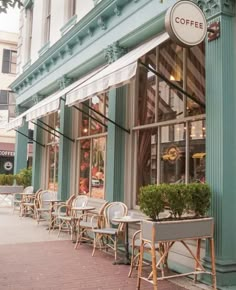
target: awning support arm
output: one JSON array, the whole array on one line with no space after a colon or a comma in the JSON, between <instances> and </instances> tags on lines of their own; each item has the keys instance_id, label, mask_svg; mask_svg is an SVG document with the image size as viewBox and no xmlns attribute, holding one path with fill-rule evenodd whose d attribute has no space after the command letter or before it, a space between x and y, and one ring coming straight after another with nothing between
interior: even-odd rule
<instances>
[{"instance_id":1,"label":"awning support arm","mask_svg":"<svg viewBox=\"0 0 236 290\"><path fill-rule=\"evenodd\" d=\"M159 72L151 68L151 67L140 61L138 62L142 65L157 76L159 77L172 87L179 91L185 95L199 105L204 108L205 108L205 104L200 101L197 99L192 95L191 95L181 88L172 82Z\"/></svg>"},{"instance_id":2,"label":"awning support arm","mask_svg":"<svg viewBox=\"0 0 236 290\"><path fill-rule=\"evenodd\" d=\"M90 109L90 110L94 111L94 112L102 117L113 124L121 129L126 132L130 134L130 130L125 128L114 121L107 117L103 114L95 110L95 109L88 105L84 103L83 105L84 105Z\"/></svg>"},{"instance_id":3,"label":"awning support arm","mask_svg":"<svg viewBox=\"0 0 236 290\"><path fill-rule=\"evenodd\" d=\"M99 123L106 128L107 128L107 125L105 124L99 120L92 116L88 113L80 108L74 105L72 107L83 113L88 116L95 121Z\"/></svg>"},{"instance_id":4,"label":"awning support arm","mask_svg":"<svg viewBox=\"0 0 236 290\"><path fill-rule=\"evenodd\" d=\"M99 123L106 128L107 128L107 125L102 122L101 121L96 119L95 117L91 116L91 115L80 108L74 105L72 105L72 107L83 113L88 116L95 121ZM62 96L61 100L63 100L65 102L66 101Z\"/></svg>"},{"instance_id":5,"label":"awning support arm","mask_svg":"<svg viewBox=\"0 0 236 290\"><path fill-rule=\"evenodd\" d=\"M61 135L72 142L75 142L75 140L65 135L56 129L42 121L38 119L38 121L49 128L53 130L60 135ZM55 136L59 137L56 135L55 135ZM44 129L46 130L45 127ZM51 133L50 130L49 132Z\"/></svg>"},{"instance_id":6,"label":"awning support arm","mask_svg":"<svg viewBox=\"0 0 236 290\"><path fill-rule=\"evenodd\" d=\"M44 146L46 145L42 144L34 139L21 132L16 129L14 129L16 132L24 136L30 140L31 140L39 145L43 147L46 147Z\"/></svg>"},{"instance_id":7,"label":"awning support arm","mask_svg":"<svg viewBox=\"0 0 236 290\"><path fill-rule=\"evenodd\" d=\"M35 125L49 133L53 135L58 138L61 137L52 132L40 125L32 121L30 122Z\"/></svg>"}]
</instances>

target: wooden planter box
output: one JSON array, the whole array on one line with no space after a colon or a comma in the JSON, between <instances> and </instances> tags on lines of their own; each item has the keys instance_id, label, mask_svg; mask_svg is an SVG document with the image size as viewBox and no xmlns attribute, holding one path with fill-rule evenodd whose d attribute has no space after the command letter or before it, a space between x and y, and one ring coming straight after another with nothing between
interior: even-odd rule
<instances>
[{"instance_id":1,"label":"wooden planter box","mask_svg":"<svg viewBox=\"0 0 236 290\"><path fill-rule=\"evenodd\" d=\"M162 242L182 240L189 239L198 239L214 237L213 236L214 221L212 217L207 218L191 219L173 221L158 221L156 222L147 220L143 220L141 224L142 232L142 239L146 240L158 242L162 241Z\"/></svg>"}]
</instances>

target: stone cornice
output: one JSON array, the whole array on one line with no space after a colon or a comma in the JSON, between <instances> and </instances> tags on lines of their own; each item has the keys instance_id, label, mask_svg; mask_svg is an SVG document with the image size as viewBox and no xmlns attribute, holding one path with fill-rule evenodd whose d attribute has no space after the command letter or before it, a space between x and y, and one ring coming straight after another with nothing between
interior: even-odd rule
<instances>
[{"instance_id":1,"label":"stone cornice","mask_svg":"<svg viewBox=\"0 0 236 290\"><path fill-rule=\"evenodd\" d=\"M211 18L219 16L220 14L224 14L230 16L234 16L235 14L235 1L233 0L191 0L194 2L202 9L206 16L206 18L210 20Z\"/></svg>"},{"instance_id":2,"label":"stone cornice","mask_svg":"<svg viewBox=\"0 0 236 290\"><path fill-rule=\"evenodd\" d=\"M72 55L75 47L81 45L90 38L93 37L95 30L105 30L107 27L107 22L110 17L119 17L120 14L123 7L134 0L104 0L99 3L83 18L76 24L42 55L27 69L10 85L11 89L17 93L20 94L27 88L29 84L39 80L43 76L45 72L48 72L54 68L58 67L59 60L64 59L68 55ZM119 7L119 12L117 12L117 7ZM77 51L79 48L77 47Z\"/></svg>"}]
</instances>

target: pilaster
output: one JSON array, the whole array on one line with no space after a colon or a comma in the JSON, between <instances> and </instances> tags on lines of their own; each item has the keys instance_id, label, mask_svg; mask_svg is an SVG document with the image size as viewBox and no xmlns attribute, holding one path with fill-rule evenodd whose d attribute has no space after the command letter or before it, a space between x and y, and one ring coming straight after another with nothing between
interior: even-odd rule
<instances>
[{"instance_id":1,"label":"pilaster","mask_svg":"<svg viewBox=\"0 0 236 290\"><path fill-rule=\"evenodd\" d=\"M32 177L32 184L34 188L35 191L43 187L41 186L42 168L42 158L45 148L38 144L39 143L34 142L33 148L33 152ZM33 135L34 140L35 140L41 144L43 144L43 131L40 127L36 126L34 126L34 137ZM35 121L36 123L39 121Z\"/></svg>"},{"instance_id":2,"label":"pilaster","mask_svg":"<svg viewBox=\"0 0 236 290\"><path fill-rule=\"evenodd\" d=\"M124 157L125 135L128 134L110 122L108 124L107 151L107 157L106 180L106 194L105 198L110 201L124 201ZM109 92L109 118L121 125L125 127L125 109L126 91L126 87L119 87L121 88L114 89Z\"/></svg>"},{"instance_id":3,"label":"pilaster","mask_svg":"<svg viewBox=\"0 0 236 290\"><path fill-rule=\"evenodd\" d=\"M25 122L23 126L17 129L20 133L16 132L15 150L14 167L14 174L18 173L21 169L27 168L27 152L28 138L22 135L23 134L27 136L28 136L28 123Z\"/></svg>"},{"instance_id":4,"label":"pilaster","mask_svg":"<svg viewBox=\"0 0 236 290\"><path fill-rule=\"evenodd\" d=\"M207 181L211 187L213 192L211 213L214 217L215 221L215 244L217 279L217 284L220 289L236 289L231 287L236 287L236 230L236 196L235 192L236 184L236 153L235 149L236 143L235 127L236 123L236 113L235 82L234 78L235 74L235 69L234 65L235 61L234 46L235 29L234 18L234 2L230 0L228 1L204 1L205 3L214 4L218 12L212 15L217 15L214 19L211 16L211 21L220 21L220 37L213 41L207 42L206 51L206 110L207 132L206 144L207 156ZM206 265L209 260L209 250L207 247Z\"/></svg>"},{"instance_id":5,"label":"pilaster","mask_svg":"<svg viewBox=\"0 0 236 290\"><path fill-rule=\"evenodd\" d=\"M62 200L66 200L70 195L70 176L71 178L70 169L71 151L72 141L71 141L62 135L60 136L59 147L59 157L58 180L58 193ZM72 125L71 112L72 108L65 106L65 102L61 100L60 117L60 132L66 136L70 137L71 135L71 129Z\"/></svg>"}]
</instances>

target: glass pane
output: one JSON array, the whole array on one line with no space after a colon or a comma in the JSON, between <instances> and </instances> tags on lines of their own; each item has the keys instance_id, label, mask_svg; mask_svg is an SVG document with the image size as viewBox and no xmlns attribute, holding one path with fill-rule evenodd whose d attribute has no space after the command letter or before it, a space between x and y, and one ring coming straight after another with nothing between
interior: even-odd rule
<instances>
[{"instance_id":1,"label":"glass pane","mask_svg":"<svg viewBox=\"0 0 236 290\"><path fill-rule=\"evenodd\" d=\"M205 180L206 157L205 145L206 131L205 124L205 120L200 120L202 121L196 121L191 123L190 126L190 181L199 182L205 183Z\"/></svg>"},{"instance_id":2,"label":"glass pane","mask_svg":"<svg viewBox=\"0 0 236 290\"><path fill-rule=\"evenodd\" d=\"M89 105L89 101L85 101L84 103L86 104L85 106L82 102L81 109L85 112L80 113L81 121L82 126L79 126L80 130L80 136L88 136L89 134L89 118L88 113L89 115L89 109L86 105Z\"/></svg>"},{"instance_id":3,"label":"glass pane","mask_svg":"<svg viewBox=\"0 0 236 290\"><path fill-rule=\"evenodd\" d=\"M0 104L8 104L8 91L4 90L0 90Z\"/></svg>"},{"instance_id":4,"label":"glass pane","mask_svg":"<svg viewBox=\"0 0 236 290\"><path fill-rule=\"evenodd\" d=\"M102 123L97 122L91 118L91 131L90 129L91 135L94 134L102 133L104 131L104 127L101 123L105 124L104 119L105 118L101 116L95 112L91 110L90 113L92 117L101 122ZM91 107L98 112L104 115L105 108L104 103L104 95L100 94L102 95L97 95L91 98Z\"/></svg>"},{"instance_id":5,"label":"glass pane","mask_svg":"<svg viewBox=\"0 0 236 290\"><path fill-rule=\"evenodd\" d=\"M161 146L160 150L161 154L161 162L160 179L161 183L185 183L185 141L186 137L185 135L186 127L182 124L173 125L161 127Z\"/></svg>"},{"instance_id":6,"label":"glass pane","mask_svg":"<svg viewBox=\"0 0 236 290\"><path fill-rule=\"evenodd\" d=\"M154 74L145 68L141 66L140 65L139 72L139 79L138 84L139 82L138 99L138 114L137 125L141 125L148 124L155 122L155 117L156 83L156 78ZM156 68L155 61L156 56L155 55L155 51L153 51L143 57L142 61L154 69Z\"/></svg>"},{"instance_id":7,"label":"glass pane","mask_svg":"<svg viewBox=\"0 0 236 290\"><path fill-rule=\"evenodd\" d=\"M54 129L53 129L50 128L45 126L47 130L48 130L52 133L48 133L48 143L55 142L59 142L59 133L55 132L55 131L54 128L59 131L60 125L60 116L58 112L55 113L51 114L50 114L48 118L48 125ZM56 133L56 137L55 135Z\"/></svg>"},{"instance_id":8,"label":"glass pane","mask_svg":"<svg viewBox=\"0 0 236 290\"><path fill-rule=\"evenodd\" d=\"M105 166L106 145L106 137L103 137L99 138L93 139L92 163L92 167L91 174L92 177L91 182L91 196L95 198L104 198L104 174L105 170L104 166Z\"/></svg>"},{"instance_id":9,"label":"glass pane","mask_svg":"<svg viewBox=\"0 0 236 290\"><path fill-rule=\"evenodd\" d=\"M54 147L53 145L49 145L48 148L48 154L49 160L48 167L49 165L48 185L48 189L53 190L54 190L54 176L55 160Z\"/></svg>"},{"instance_id":10,"label":"glass pane","mask_svg":"<svg viewBox=\"0 0 236 290\"><path fill-rule=\"evenodd\" d=\"M142 130L138 132L138 136L137 165L137 196L139 193L139 188L146 185L151 184L155 184L157 181L157 129L151 129L149 130Z\"/></svg>"},{"instance_id":11,"label":"glass pane","mask_svg":"<svg viewBox=\"0 0 236 290\"><path fill-rule=\"evenodd\" d=\"M90 155L91 141L89 140L81 140L80 158L80 170L79 177L80 175L79 189L79 193L82 194L89 194L89 190L90 172Z\"/></svg>"},{"instance_id":12,"label":"glass pane","mask_svg":"<svg viewBox=\"0 0 236 290\"><path fill-rule=\"evenodd\" d=\"M159 72L164 76L170 81L181 88L183 87L183 49L179 46L171 41L167 41L160 47L158 67ZM159 95L158 116L158 120L161 121L175 119L183 117L184 109L184 105L183 94L169 85L159 77Z\"/></svg>"},{"instance_id":13,"label":"glass pane","mask_svg":"<svg viewBox=\"0 0 236 290\"><path fill-rule=\"evenodd\" d=\"M192 116L205 113L205 107L204 109L205 103L205 46L204 42L188 50L187 65L187 92L194 97L195 101L191 99L187 98L187 112L188 116Z\"/></svg>"}]
</instances>

